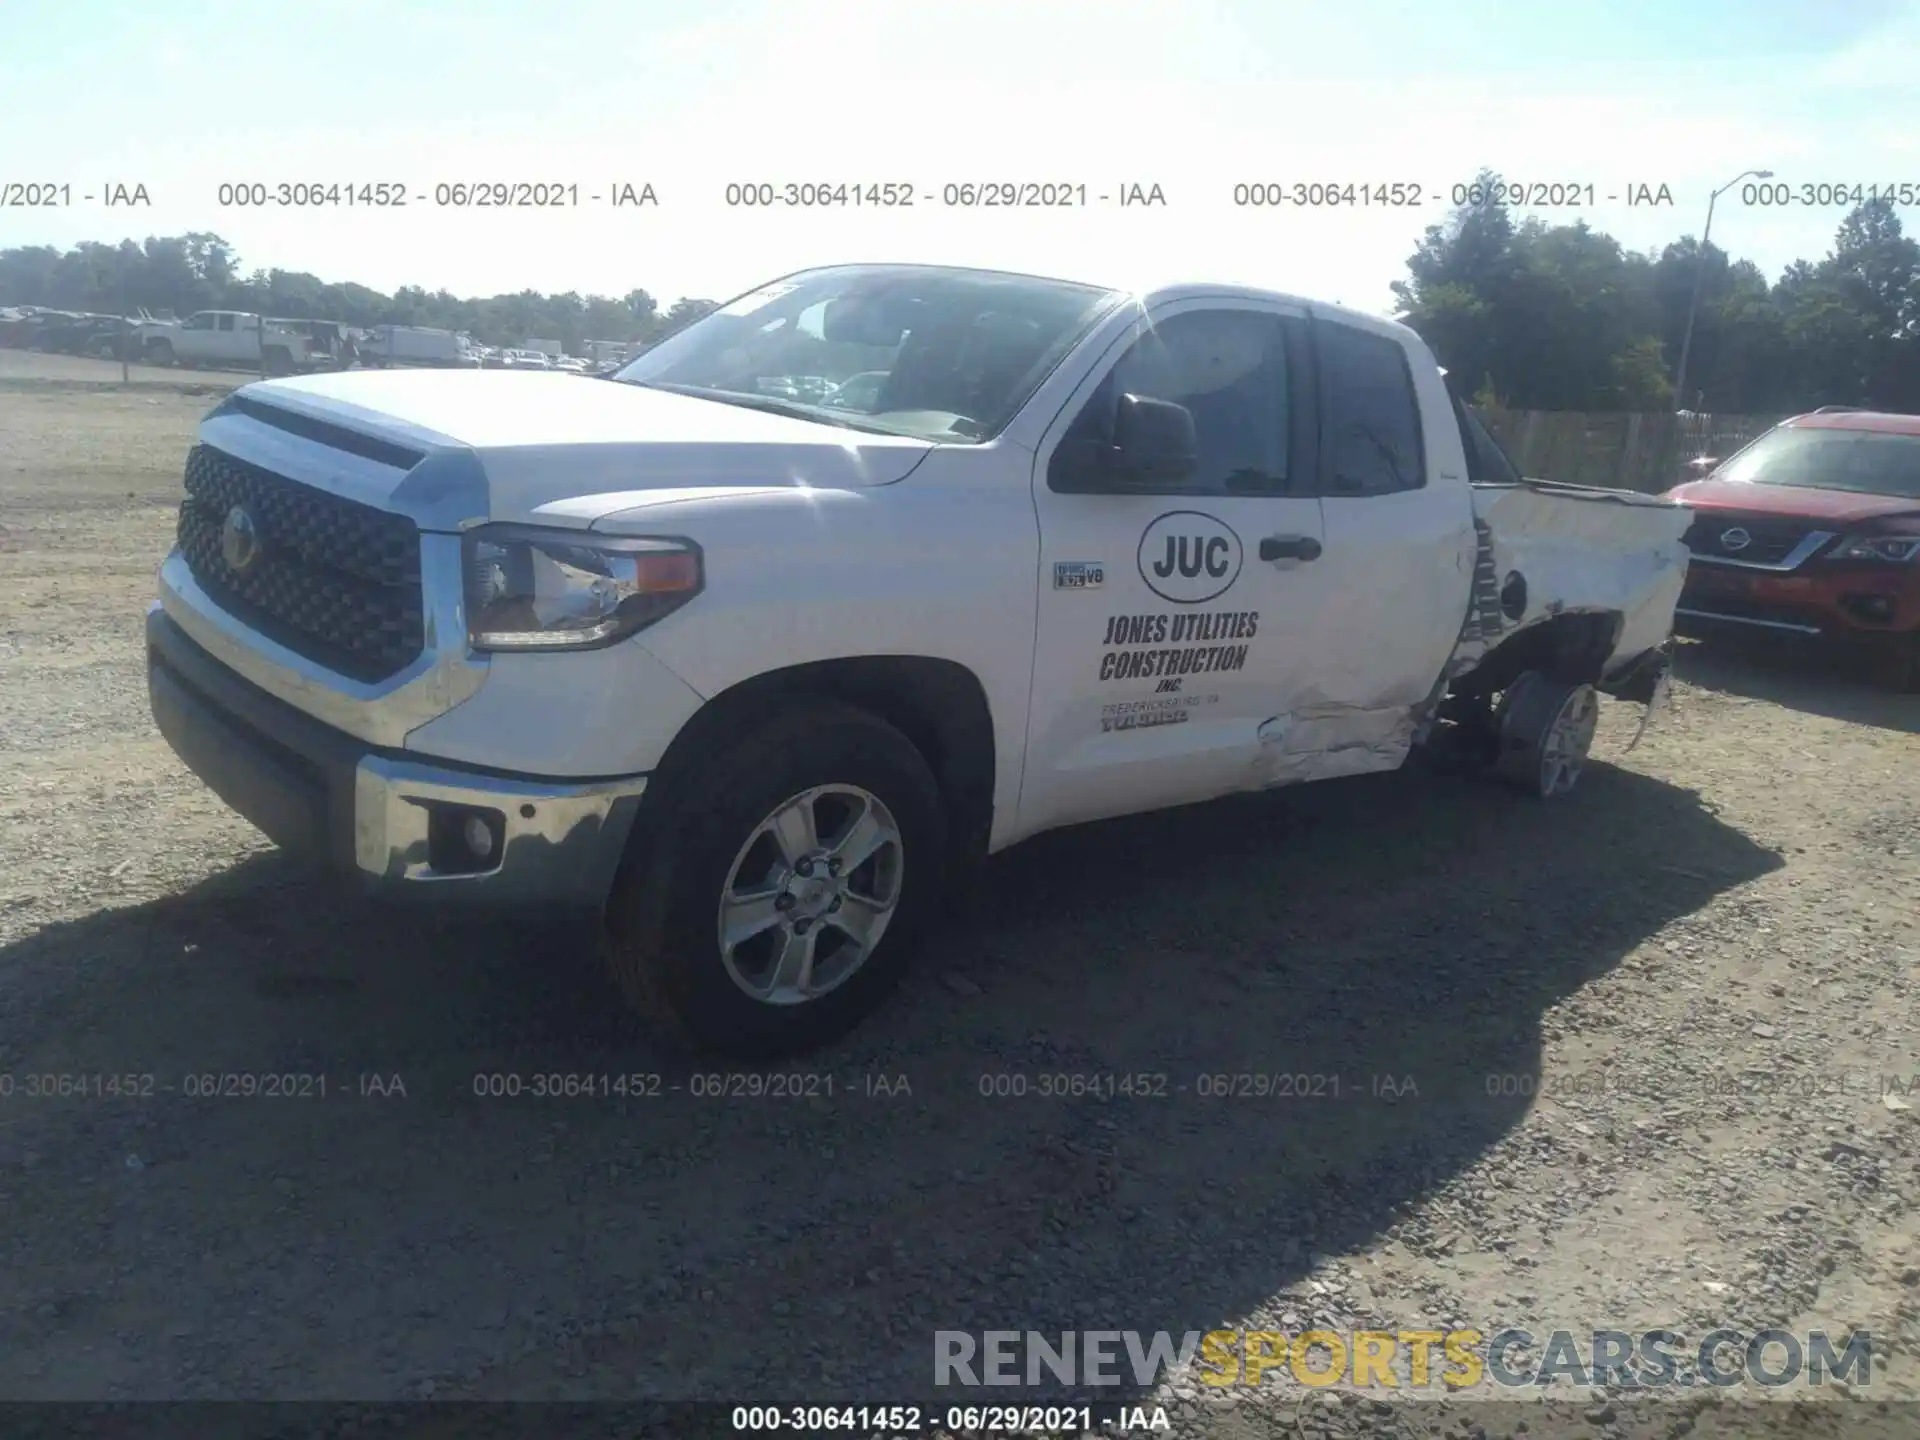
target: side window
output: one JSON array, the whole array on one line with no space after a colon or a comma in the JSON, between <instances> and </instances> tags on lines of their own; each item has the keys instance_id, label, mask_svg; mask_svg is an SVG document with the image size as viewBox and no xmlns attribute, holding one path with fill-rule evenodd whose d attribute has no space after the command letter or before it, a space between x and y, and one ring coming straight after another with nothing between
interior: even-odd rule
<instances>
[{"instance_id":1,"label":"side window","mask_svg":"<svg viewBox=\"0 0 1920 1440\"><path fill-rule=\"evenodd\" d=\"M1518 470L1472 409L1456 396L1450 396L1458 423L1468 468L1468 477L1471 484L1520 484L1521 480Z\"/></svg>"},{"instance_id":2,"label":"side window","mask_svg":"<svg viewBox=\"0 0 1920 1440\"><path fill-rule=\"evenodd\" d=\"M1193 416L1198 464L1193 475L1150 493L1210 495L1283 493L1289 486L1292 427L1285 324L1278 316L1243 310L1186 311L1159 324L1133 344L1104 379L1071 424L1049 464L1049 486L1056 491L1079 493L1140 493L1136 488L1114 484L1104 472L1120 396L1128 394L1180 404Z\"/></svg>"},{"instance_id":3,"label":"side window","mask_svg":"<svg viewBox=\"0 0 1920 1440\"><path fill-rule=\"evenodd\" d=\"M1425 484L1424 446L1417 399L1404 349L1394 340L1334 321L1321 320L1315 328L1326 405L1322 438L1326 496L1372 496L1418 489Z\"/></svg>"},{"instance_id":4,"label":"side window","mask_svg":"<svg viewBox=\"0 0 1920 1440\"><path fill-rule=\"evenodd\" d=\"M234 316L229 313L222 313L217 317L219 330L225 332L234 330Z\"/></svg>"},{"instance_id":5,"label":"side window","mask_svg":"<svg viewBox=\"0 0 1920 1440\"><path fill-rule=\"evenodd\" d=\"M209 312L201 312L193 315L183 323L182 329L197 330L210 330L214 328L214 316Z\"/></svg>"}]
</instances>

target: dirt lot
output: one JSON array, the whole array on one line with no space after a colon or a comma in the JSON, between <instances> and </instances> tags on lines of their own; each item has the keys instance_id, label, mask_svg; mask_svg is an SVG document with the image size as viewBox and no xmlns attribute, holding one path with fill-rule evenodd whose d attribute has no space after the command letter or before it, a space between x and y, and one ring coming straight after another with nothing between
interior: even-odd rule
<instances>
[{"instance_id":1,"label":"dirt lot","mask_svg":"<svg viewBox=\"0 0 1920 1440\"><path fill-rule=\"evenodd\" d=\"M1885 1082L1919 1073L1920 705L1832 673L1688 648L1673 716L1628 755L1634 712L1608 712L1601 764L1563 808L1408 772L1049 835L996 859L974 923L945 937L886 1012L809 1069L834 1077L833 1099L697 1098L685 1067L647 1049L581 938L532 919L508 926L372 908L289 866L177 764L146 716L140 621L170 535L185 445L214 394L167 371L125 392L0 351L0 1150L0 1397L25 1398L704 1397L868 1401L930 1392L934 1330L1570 1329L1872 1330L1879 1362L1855 1397L1916 1399L1918 1115ZM1573 1398L1561 1429L1496 1385L1410 1407L1305 1390L1278 1372L1258 1391L1214 1392L1188 1372L1155 1393L1180 1434L1505 1433L1755 1434L1759 1410L1835 1434L1836 1389L1726 1390ZM660 1072L681 1088L651 1100L480 1098L475 1076ZM1146 1072L1167 1077L1164 1098L1040 1098L1043 1075ZM1203 1076L1339 1076L1339 1097L1202 1098ZM325 1076L325 1098L200 1098L193 1076ZM37 1077L154 1076L147 1097L31 1095ZM997 1077L1021 1077L1025 1098L985 1097Z\"/></svg>"}]
</instances>

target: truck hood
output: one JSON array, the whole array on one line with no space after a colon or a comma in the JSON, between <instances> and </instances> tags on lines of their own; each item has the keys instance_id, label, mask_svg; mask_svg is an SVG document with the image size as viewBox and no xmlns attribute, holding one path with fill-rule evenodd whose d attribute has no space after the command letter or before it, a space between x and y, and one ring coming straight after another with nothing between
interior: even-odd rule
<instances>
[{"instance_id":1,"label":"truck hood","mask_svg":"<svg viewBox=\"0 0 1920 1440\"><path fill-rule=\"evenodd\" d=\"M1849 522L1920 512L1920 501L1910 497L1869 494L1848 491L1758 484L1747 482L1707 479L1682 484L1669 492L1667 497L1691 506Z\"/></svg>"},{"instance_id":2,"label":"truck hood","mask_svg":"<svg viewBox=\"0 0 1920 1440\"><path fill-rule=\"evenodd\" d=\"M672 393L556 371L348 371L260 382L245 387L203 422L201 439L246 459L354 499L411 514L426 529L455 529L480 520L589 525L598 517L644 503L646 492L782 488L845 489L890 484L903 478L935 447L925 440L874 434Z\"/></svg>"}]
</instances>

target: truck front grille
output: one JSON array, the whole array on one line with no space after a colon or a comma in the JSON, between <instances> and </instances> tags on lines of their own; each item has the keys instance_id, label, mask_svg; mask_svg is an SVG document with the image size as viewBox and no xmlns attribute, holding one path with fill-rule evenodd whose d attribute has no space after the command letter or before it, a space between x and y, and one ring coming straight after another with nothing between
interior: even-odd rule
<instances>
[{"instance_id":1,"label":"truck front grille","mask_svg":"<svg viewBox=\"0 0 1920 1440\"><path fill-rule=\"evenodd\" d=\"M419 540L416 525L407 517L354 502L257 467L200 444L189 453L177 535L179 547L197 582L218 604L271 639L336 672L363 682L380 681L406 668L425 648Z\"/></svg>"},{"instance_id":2,"label":"truck front grille","mask_svg":"<svg viewBox=\"0 0 1920 1440\"><path fill-rule=\"evenodd\" d=\"M1699 511L1684 538L1689 550L1697 556L1755 565L1777 565L1787 558L1815 527L1809 520L1762 514L1747 514L1719 511Z\"/></svg>"}]
</instances>

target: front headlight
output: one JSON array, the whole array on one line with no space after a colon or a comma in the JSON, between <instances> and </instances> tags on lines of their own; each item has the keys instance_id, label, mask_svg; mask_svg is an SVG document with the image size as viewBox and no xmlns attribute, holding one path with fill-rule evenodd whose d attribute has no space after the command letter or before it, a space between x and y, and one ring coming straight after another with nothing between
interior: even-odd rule
<instances>
[{"instance_id":1,"label":"front headlight","mask_svg":"<svg viewBox=\"0 0 1920 1440\"><path fill-rule=\"evenodd\" d=\"M1834 559L1876 560L1896 563L1913 561L1920 556L1920 536L1866 536L1847 537L1827 558Z\"/></svg>"},{"instance_id":2,"label":"front headlight","mask_svg":"<svg viewBox=\"0 0 1920 1440\"><path fill-rule=\"evenodd\" d=\"M469 643L478 650L541 650L586 649L613 644L671 613L698 594L704 581L699 547L681 539L620 539L506 526L486 526L465 536L465 584Z\"/></svg>"}]
</instances>

